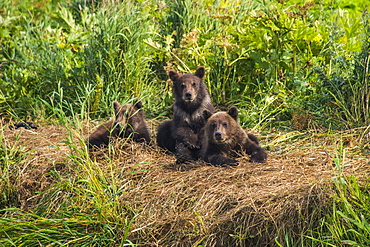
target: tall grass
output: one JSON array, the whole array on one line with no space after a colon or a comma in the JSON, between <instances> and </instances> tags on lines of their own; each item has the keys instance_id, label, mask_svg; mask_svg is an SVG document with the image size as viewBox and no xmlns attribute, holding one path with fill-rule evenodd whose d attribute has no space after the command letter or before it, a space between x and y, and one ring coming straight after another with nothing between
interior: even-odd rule
<instances>
[{"instance_id":1,"label":"tall grass","mask_svg":"<svg viewBox=\"0 0 370 247\"><path fill-rule=\"evenodd\" d=\"M368 246L370 243L370 209L369 205L370 201L369 188L359 183L358 178L354 177L344 178L337 178L335 185L337 190L337 193L334 199L332 211L327 217L325 227L330 235L330 242L337 245L344 244L358 246Z\"/></svg>"},{"instance_id":2,"label":"tall grass","mask_svg":"<svg viewBox=\"0 0 370 247\"><path fill-rule=\"evenodd\" d=\"M96 19L97 23L91 28L92 38L82 54L86 63L86 74L90 76L90 81L94 82L99 78L93 99L94 104L101 101L105 102L105 106L110 105L111 98L134 97L142 97L150 92L156 91L153 85L154 77L149 65L153 59L152 48L146 45L143 40L151 38L155 38L156 27L150 16L145 10L145 4L129 1L118 5L107 2L96 14ZM80 84L85 84L86 77L80 77ZM99 112L101 109L92 109Z\"/></svg>"},{"instance_id":3,"label":"tall grass","mask_svg":"<svg viewBox=\"0 0 370 247\"><path fill-rule=\"evenodd\" d=\"M343 143L340 143L333 159L335 168L334 187L334 194L331 195L330 206L326 214L322 219L320 225L316 231L312 229L312 235L302 242L308 241L314 246L368 246L370 243L370 206L369 180L366 175L360 178L352 175L346 175L343 170L345 166L349 166L351 162L346 155L346 148L343 147Z\"/></svg>"},{"instance_id":4,"label":"tall grass","mask_svg":"<svg viewBox=\"0 0 370 247\"><path fill-rule=\"evenodd\" d=\"M163 81L168 79L165 71L172 68L185 72L194 71L200 64L206 67L206 83L216 105L238 104L242 109L242 122L248 122L250 127L288 124L294 112L309 111L323 126L330 127L324 120L331 119L336 128L365 124L369 114L367 85L368 65L367 45L368 14L358 10L369 8L364 1L359 0L349 6L338 3L332 8L331 2L298 4L293 0L282 3L274 1L202 1L194 2L186 0L170 1L130 1L119 3L111 0L92 4L60 1L59 5L47 2L37 4L29 0L18 6L11 1L2 1L1 48L1 101L3 111L15 110L20 117L27 116L31 108L34 116L51 114L44 111L42 100L48 99L61 86L64 90L64 99L71 103L78 97L86 99L88 110L92 117L104 117L108 115L111 101L135 97L142 98L151 117L167 114L167 108L172 102L170 87ZM74 105L74 111L81 111L81 105ZM338 108L344 114L338 114L333 109ZM270 116L265 119L258 116Z\"/></svg>"},{"instance_id":5,"label":"tall grass","mask_svg":"<svg viewBox=\"0 0 370 247\"><path fill-rule=\"evenodd\" d=\"M79 246L90 246L94 245L101 246L108 246L115 241L113 229L111 227L100 220L94 219L93 216L82 215L71 218L65 218L57 219L41 217L39 215L23 212L16 209L9 209L0 211L3 215L0 219L0 243L4 246L17 246L22 245L33 246L56 245Z\"/></svg>"},{"instance_id":6,"label":"tall grass","mask_svg":"<svg viewBox=\"0 0 370 247\"><path fill-rule=\"evenodd\" d=\"M3 3L5 14L10 15L9 20L17 28L12 36L5 36L1 51L3 61L2 88L5 100L12 109L17 109L18 115L26 115L29 111L29 105L41 107L42 103L38 99L46 100L61 86L64 90L64 97L71 102L77 97L85 97L89 103L89 110L97 116L107 116L112 101L130 97L146 98L147 95L157 91L158 86L153 84L156 80L150 68L150 64L153 59L153 52L151 47L146 45L143 40L156 38L156 26L151 15L146 11L146 3L139 3L135 1L126 1L120 4L108 1L98 7L87 5L80 5L76 7L67 3L56 6L50 3L42 3L40 8L35 7L28 11L16 5ZM4 26L4 33L9 32L8 26ZM53 7L53 13L47 12L49 7ZM38 13L38 19L34 19L34 12ZM32 2L27 2L28 5L34 6ZM16 13L20 16L11 16ZM82 106L74 106L75 109Z\"/></svg>"}]
</instances>

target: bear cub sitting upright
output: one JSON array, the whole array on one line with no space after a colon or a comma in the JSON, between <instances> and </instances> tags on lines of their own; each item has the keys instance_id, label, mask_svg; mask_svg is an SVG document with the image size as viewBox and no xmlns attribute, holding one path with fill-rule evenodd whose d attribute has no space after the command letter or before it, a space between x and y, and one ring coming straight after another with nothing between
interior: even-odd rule
<instances>
[{"instance_id":1,"label":"bear cub sitting upright","mask_svg":"<svg viewBox=\"0 0 370 247\"><path fill-rule=\"evenodd\" d=\"M238 122L238 108L234 106L229 108L228 112L218 112L212 115L211 113L205 110L204 113L204 118L208 120L201 135L205 135L202 138L202 145L201 156L205 161L218 166L234 166L238 165L238 161L234 159L230 158L230 156L237 156L241 151L245 151L249 155L252 162L266 162L267 154L260 146L257 137L251 134L247 134L240 126Z\"/></svg>"},{"instance_id":2,"label":"bear cub sitting upright","mask_svg":"<svg viewBox=\"0 0 370 247\"><path fill-rule=\"evenodd\" d=\"M99 126L89 137L87 141L87 145L91 148L96 147L102 147L107 146L111 138L119 137L122 138L126 138L131 137L134 141L139 142L144 142L148 144L150 143L150 134L145 118L144 112L142 109L142 103L143 102L139 101L133 104L127 104L122 106L119 102L115 101L114 100L113 105L115 114L115 118Z\"/></svg>"},{"instance_id":3,"label":"bear cub sitting upright","mask_svg":"<svg viewBox=\"0 0 370 247\"><path fill-rule=\"evenodd\" d=\"M175 100L173 109L174 107L173 119L164 122L158 127L157 141L158 145L162 148L176 154L177 163L181 163L198 158L200 146L200 140L198 140L198 135L200 131L204 126L206 122L204 118L203 111L206 110L211 113L215 111L208 91L203 81L205 75L205 71L204 67L198 67L195 73L189 73L180 75L174 70L169 71L169 76L173 83L173 93Z\"/></svg>"}]
</instances>

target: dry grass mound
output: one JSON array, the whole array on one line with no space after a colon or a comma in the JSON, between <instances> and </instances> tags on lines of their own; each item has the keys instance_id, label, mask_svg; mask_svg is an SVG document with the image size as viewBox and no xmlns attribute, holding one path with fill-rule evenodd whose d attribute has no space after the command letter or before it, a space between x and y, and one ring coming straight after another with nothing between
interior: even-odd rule
<instances>
[{"instance_id":1,"label":"dry grass mound","mask_svg":"<svg viewBox=\"0 0 370 247\"><path fill-rule=\"evenodd\" d=\"M285 233L294 234L298 238L314 225L321 216L326 206L327 199L331 192L330 186L338 171L333 161L336 157L338 147L343 143L347 151L342 163L341 172L356 174L362 174L369 169L368 156L359 152L358 136L356 132L331 135L307 132L291 132L260 136L262 145L268 150L269 156L267 163L263 164L250 163L247 156L239 159L240 165L236 167L214 167L200 161L189 164L176 165L174 157L161 151L154 143L150 146L135 143L120 141L113 144L113 153L107 154L107 150L101 150L91 153L91 159L99 165L103 171L112 173L106 165L107 155L114 161L114 171L121 180L126 182L126 188L120 196L120 202L137 215L129 236L130 241L148 246L197 246L203 244L207 246L264 246L273 245L276 238L280 239ZM61 125L40 126L37 130L15 129L4 128L4 141L12 145L21 145L29 149L31 158L29 162L24 163L20 174L21 188L19 195L22 209L29 210L40 201L39 192L45 190L54 182L48 174L52 169L66 175L74 174L74 170L67 157L70 151L66 142L67 130ZM151 123L152 130L156 129L156 123ZM86 126L85 137L90 128Z\"/></svg>"}]
</instances>

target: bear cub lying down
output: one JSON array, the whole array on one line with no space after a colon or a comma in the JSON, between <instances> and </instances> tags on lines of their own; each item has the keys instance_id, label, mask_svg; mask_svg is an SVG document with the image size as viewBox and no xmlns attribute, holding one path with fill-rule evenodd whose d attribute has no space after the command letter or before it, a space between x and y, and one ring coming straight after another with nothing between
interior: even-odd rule
<instances>
[{"instance_id":1,"label":"bear cub lying down","mask_svg":"<svg viewBox=\"0 0 370 247\"><path fill-rule=\"evenodd\" d=\"M113 105L115 114L115 118L99 126L89 137L87 141L87 145L91 148L96 147L102 147L107 146L111 138L117 138L115 137L126 138L131 137L134 141L139 142L144 142L148 144L150 143L150 134L145 118L144 112L142 109L142 103L143 102L139 101L133 104L127 104L122 106L119 102L115 101L114 100Z\"/></svg>"},{"instance_id":2,"label":"bear cub lying down","mask_svg":"<svg viewBox=\"0 0 370 247\"><path fill-rule=\"evenodd\" d=\"M204 112L204 117L207 121L203 131L200 135L203 135L202 140L201 156L205 161L218 166L233 166L238 165L238 161L234 159L230 158L230 156L238 156L242 150L249 155L252 162L266 162L267 154L260 146L257 137L251 134L247 134L240 126L238 122L238 108L234 106L229 108L228 112L218 112L213 114L206 110Z\"/></svg>"}]
</instances>

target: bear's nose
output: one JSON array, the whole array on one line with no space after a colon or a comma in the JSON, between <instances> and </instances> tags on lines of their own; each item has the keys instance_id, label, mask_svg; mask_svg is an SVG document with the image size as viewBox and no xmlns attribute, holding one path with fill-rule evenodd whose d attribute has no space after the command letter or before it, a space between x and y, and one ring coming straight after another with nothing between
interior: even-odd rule
<instances>
[{"instance_id":1,"label":"bear's nose","mask_svg":"<svg viewBox=\"0 0 370 247\"><path fill-rule=\"evenodd\" d=\"M191 98L192 97L192 93L188 92L186 92L185 95L186 98Z\"/></svg>"},{"instance_id":2,"label":"bear's nose","mask_svg":"<svg viewBox=\"0 0 370 247\"><path fill-rule=\"evenodd\" d=\"M222 133L218 131L217 132L216 131L214 135L216 140L218 140L222 139Z\"/></svg>"}]
</instances>

